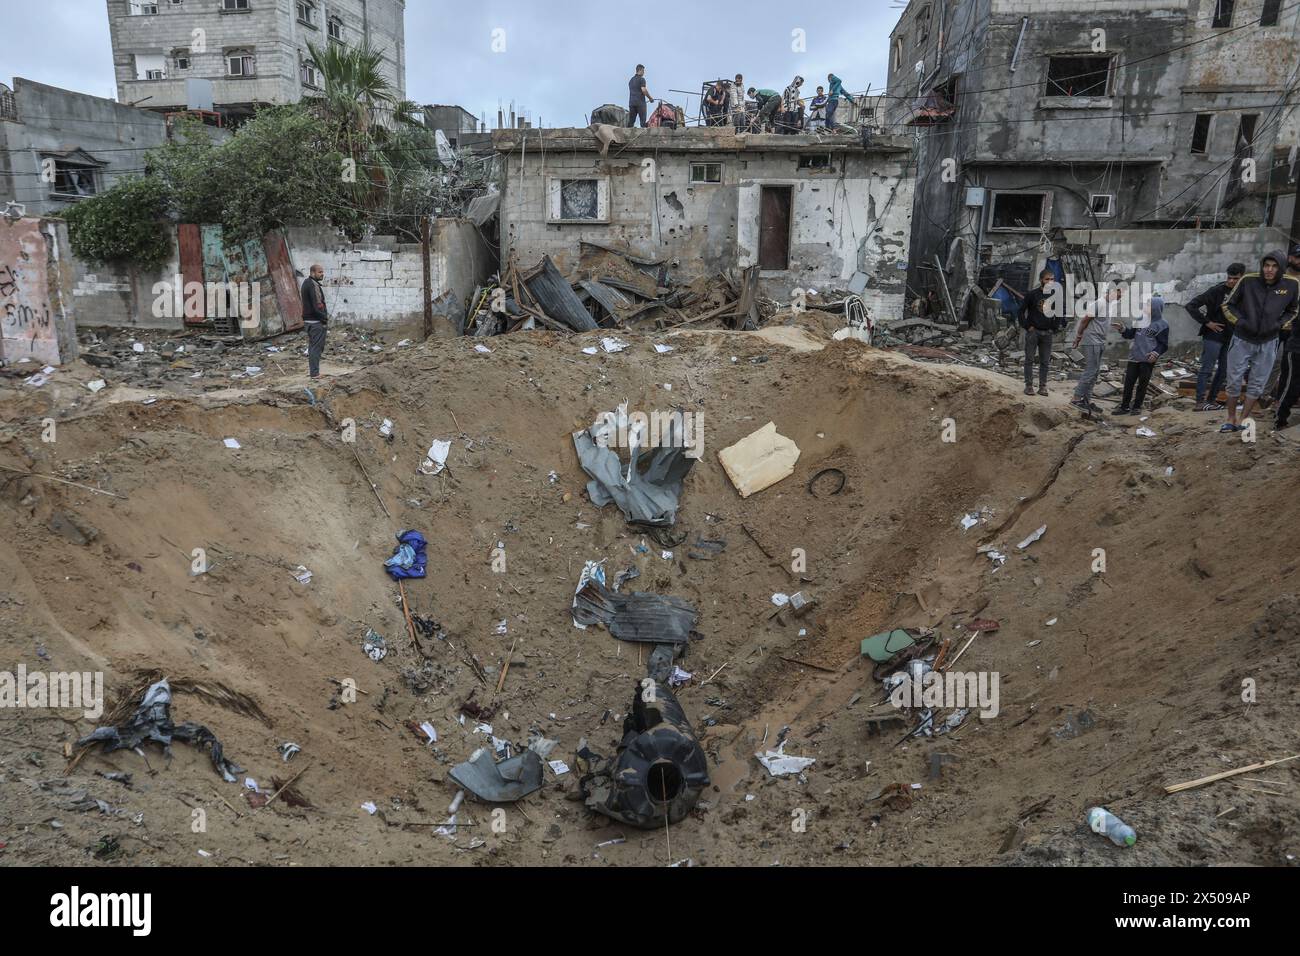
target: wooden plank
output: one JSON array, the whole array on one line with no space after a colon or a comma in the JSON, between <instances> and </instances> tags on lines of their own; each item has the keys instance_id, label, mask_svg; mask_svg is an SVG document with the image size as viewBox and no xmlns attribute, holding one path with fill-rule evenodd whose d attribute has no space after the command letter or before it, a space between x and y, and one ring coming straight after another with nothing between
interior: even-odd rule
<instances>
[{"instance_id":1,"label":"wooden plank","mask_svg":"<svg viewBox=\"0 0 1300 956\"><path fill-rule=\"evenodd\" d=\"M1288 757L1260 762L1247 766L1214 774L1194 780L1166 787L1165 792L1170 794L1196 788L1207 784L1238 775L1259 770L1295 759L1300 756L1299 754Z\"/></svg>"},{"instance_id":2,"label":"wooden plank","mask_svg":"<svg viewBox=\"0 0 1300 956\"><path fill-rule=\"evenodd\" d=\"M296 331L303 327L301 296L284 234L279 231L272 231L262 238L270 279L274 287L275 295L284 331Z\"/></svg>"},{"instance_id":3,"label":"wooden plank","mask_svg":"<svg viewBox=\"0 0 1300 956\"><path fill-rule=\"evenodd\" d=\"M200 230L198 224L178 224L178 241L180 270L184 287L182 291L183 300L186 304L183 321L185 325L202 325L206 320L206 295L194 296L194 305L190 306L190 297L184 294L192 283L198 283L201 288L204 280L203 251Z\"/></svg>"}]
</instances>

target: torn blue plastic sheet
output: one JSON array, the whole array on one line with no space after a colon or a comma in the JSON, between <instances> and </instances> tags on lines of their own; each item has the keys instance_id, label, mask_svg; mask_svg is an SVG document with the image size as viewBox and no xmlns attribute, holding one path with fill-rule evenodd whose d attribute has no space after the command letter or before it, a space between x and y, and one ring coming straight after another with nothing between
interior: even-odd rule
<instances>
[{"instance_id":1,"label":"torn blue plastic sheet","mask_svg":"<svg viewBox=\"0 0 1300 956\"><path fill-rule=\"evenodd\" d=\"M422 578L426 576L426 542L424 536L418 531L408 530L400 532L397 536L398 544L392 556L384 562L388 574L395 580L414 578Z\"/></svg>"}]
</instances>

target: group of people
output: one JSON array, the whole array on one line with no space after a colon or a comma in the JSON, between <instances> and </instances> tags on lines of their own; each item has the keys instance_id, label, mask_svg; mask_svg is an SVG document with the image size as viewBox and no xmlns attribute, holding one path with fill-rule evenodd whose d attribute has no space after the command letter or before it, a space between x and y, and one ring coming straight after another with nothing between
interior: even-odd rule
<instances>
[{"instance_id":1,"label":"group of people","mask_svg":"<svg viewBox=\"0 0 1300 956\"><path fill-rule=\"evenodd\" d=\"M852 95L845 91L841 80L833 74L828 74L826 87L818 86L813 97L806 101L803 96L804 79L798 75L781 93L769 88L746 87L743 75L738 73L733 80L719 79L708 88L703 101L705 125L718 127L729 126L748 132L774 132L790 134L835 126L840 101L854 102ZM644 65L638 65L629 85L628 127L634 127L639 119L642 128L647 126L647 104L655 101L648 89Z\"/></svg>"},{"instance_id":2,"label":"group of people","mask_svg":"<svg viewBox=\"0 0 1300 956\"><path fill-rule=\"evenodd\" d=\"M1198 412L1226 410L1227 418L1220 432L1239 432L1271 386L1271 397L1276 400L1275 427L1287 428L1292 409L1300 399L1300 336L1292 333L1300 301L1300 243L1285 252L1280 250L1263 255L1257 272L1247 272L1244 263L1229 264L1225 279L1191 299L1184 308L1198 321L1203 342L1194 409ZM1099 374L1109 333L1113 329L1130 342L1118 415L1140 415L1153 370L1169 347L1169 326L1163 315L1165 302L1157 292L1142 307L1142 315L1132 322L1119 321L1125 289L1118 275L1108 275L1100 297L1082 308L1074 330L1073 346L1084 354L1084 367L1070 404L1089 412L1100 412L1091 395ZM1043 269L1038 286L1023 297L1018 320L1024 332L1025 394L1034 395L1034 369L1038 371L1037 395L1046 395L1053 337L1067 325L1054 271ZM1226 384L1226 404L1215 400Z\"/></svg>"}]
</instances>

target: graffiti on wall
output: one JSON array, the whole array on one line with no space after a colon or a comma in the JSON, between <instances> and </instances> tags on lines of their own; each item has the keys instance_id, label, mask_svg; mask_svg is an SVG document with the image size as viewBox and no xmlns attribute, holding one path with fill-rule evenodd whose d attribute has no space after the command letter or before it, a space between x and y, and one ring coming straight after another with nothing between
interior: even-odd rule
<instances>
[{"instance_id":1,"label":"graffiti on wall","mask_svg":"<svg viewBox=\"0 0 1300 956\"><path fill-rule=\"evenodd\" d=\"M56 326L52 315L49 295L47 240L40 230L40 220L23 218L11 224L0 221L0 354L8 364L26 358L36 362L58 364L60 360Z\"/></svg>"}]
</instances>

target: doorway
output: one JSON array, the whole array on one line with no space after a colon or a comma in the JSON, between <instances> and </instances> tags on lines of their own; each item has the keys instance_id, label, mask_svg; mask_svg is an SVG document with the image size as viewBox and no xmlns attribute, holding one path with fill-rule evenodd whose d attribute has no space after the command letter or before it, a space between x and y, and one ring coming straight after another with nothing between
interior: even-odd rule
<instances>
[{"instance_id":1,"label":"doorway","mask_svg":"<svg viewBox=\"0 0 1300 956\"><path fill-rule=\"evenodd\" d=\"M763 186L761 191L760 214L759 266L761 270L782 271L789 269L789 254L792 190L791 186Z\"/></svg>"}]
</instances>

